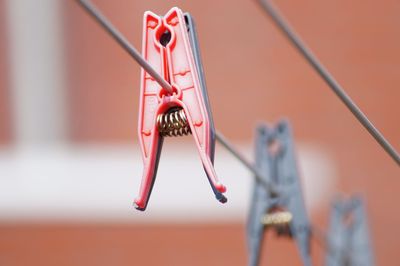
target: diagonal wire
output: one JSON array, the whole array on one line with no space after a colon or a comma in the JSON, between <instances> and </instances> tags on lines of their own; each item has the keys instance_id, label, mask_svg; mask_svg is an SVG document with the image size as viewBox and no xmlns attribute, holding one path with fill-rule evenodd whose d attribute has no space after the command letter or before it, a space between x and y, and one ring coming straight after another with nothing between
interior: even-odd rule
<instances>
[{"instance_id":1,"label":"diagonal wire","mask_svg":"<svg viewBox=\"0 0 400 266\"><path fill-rule=\"evenodd\" d=\"M257 0L265 12L266 12L276 25L284 34L292 44L303 56L307 61L340 99L364 127L371 135L391 157L400 167L400 156L394 148L385 138L380 132L372 123L368 118L359 108L341 86L311 51L289 25L270 0Z\"/></svg>"},{"instance_id":2,"label":"diagonal wire","mask_svg":"<svg viewBox=\"0 0 400 266\"><path fill-rule=\"evenodd\" d=\"M130 45L129 41L120 33L118 29L114 27L100 11L93 5L88 1L82 0L78 0L81 6L108 32L121 46L127 52L143 67L150 76L154 78L161 87L166 89L170 94L173 90L172 87L164 78L160 76L158 72L153 69L151 65L147 62L135 48L134 46Z\"/></svg>"},{"instance_id":3,"label":"diagonal wire","mask_svg":"<svg viewBox=\"0 0 400 266\"><path fill-rule=\"evenodd\" d=\"M235 148L225 137L221 132L217 131L216 134L216 140L223 146L237 159L246 167L253 173L256 180L262 184L270 194L272 196L277 196L279 193L277 189L272 183L268 182L265 181L265 179L254 165L251 163L239 152Z\"/></svg>"},{"instance_id":4,"label":"diagonal wire","mask_svg":"<svg viewBox=\"0 0 400 266\"><path fill-rule=\"evenodd\" d=\"M170 88L172 89L171 85L160 76L152 67L141 55L135 48L112 24L90 1L86 0L77 0L82 7L115 39L132 57L135 61L147 71L162 87L167 89ZM254 174L254 178L272 195L277 195L278 191L276 187L271 182L267 182L263 175L259 172L257 168L251 163L225 138L223 134L218 131L216 133L216 140L220 142L225 148L249 170Z\"/></svg>"}]
</instances>

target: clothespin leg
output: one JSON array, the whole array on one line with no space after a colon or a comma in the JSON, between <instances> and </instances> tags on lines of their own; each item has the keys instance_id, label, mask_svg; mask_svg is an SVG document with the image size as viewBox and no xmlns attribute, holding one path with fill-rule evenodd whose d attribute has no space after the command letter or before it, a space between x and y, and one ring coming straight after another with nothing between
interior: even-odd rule
<instances>
[{"instance_id":1,"label":"clothespin leg","mask_svg":"<svg viewBox=\"0 0 400 266\"><path fill-rule=\"evenodd\" d=\"M134 204L136 209L143 211L145 210L151 193L154 185L156 175L157 175L158 166L163 142L163 138L159 136L158 132L154 132L152 137L153 137L155 145L154 144L153 150L149 152L148 157L143 157L144 165L143 174L138 197L135 199Z\"/></svg>"}]
</instances>

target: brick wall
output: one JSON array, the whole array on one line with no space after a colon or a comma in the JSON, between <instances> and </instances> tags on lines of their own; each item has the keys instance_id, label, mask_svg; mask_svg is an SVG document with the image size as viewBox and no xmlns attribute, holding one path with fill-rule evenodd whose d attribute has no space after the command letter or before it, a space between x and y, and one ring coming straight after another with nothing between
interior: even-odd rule
<instances>
[{"instance_id":1,"label":"brick wall","mask_svg":"<svg viewBox=\"0 0 400 266\"><path fill-rule=\"evenodd\" d=\"M9 102L10 100L9 93L10 93L9 88L8 78L9 70L8 72L7 42L3 40L7 39L5 9L5 4L3 0L0 4L0 36L2 36L0 44L0 145L6 145L10 144L11 140L11 119L10 106Z\"/></svg>"}]
</instances>

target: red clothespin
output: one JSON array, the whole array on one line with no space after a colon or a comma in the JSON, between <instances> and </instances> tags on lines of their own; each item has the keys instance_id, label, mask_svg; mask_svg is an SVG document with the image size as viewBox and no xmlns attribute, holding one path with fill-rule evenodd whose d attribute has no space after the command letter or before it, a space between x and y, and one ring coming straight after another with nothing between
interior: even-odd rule
<instances>
[{"instance_id":1,"label":"red clothespin","mask_svg":"<svg viewBox=\"0 0 400 266\"><path fill-rule=\"evenodd\" d=\"M206 92L202 76L200 76L201 64L197 51L192 47L195 40L194 26L190 28L193 22L188 14L184 15L179 8L174 7L163 18L148 11L144 14L143 49L142 53L147 62L171 84L173 89L172 93L162 87L146 72L142 68L141 81L140 102L138 131L144 166L144 170L139 195L135 200L135 207L139 210L145 210L156 176L163 138L167 136L180 136L192 133L206 173L217 199L222 202L227 202L223 194L227 190L218 180L213 165L214 150L215 142L213 125Z\"/></svg>"}]
</instances>

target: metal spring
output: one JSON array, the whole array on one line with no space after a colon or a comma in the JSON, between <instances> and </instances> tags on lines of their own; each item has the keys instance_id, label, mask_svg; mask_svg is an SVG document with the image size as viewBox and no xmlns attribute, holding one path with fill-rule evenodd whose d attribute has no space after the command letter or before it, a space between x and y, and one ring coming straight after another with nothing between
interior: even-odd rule
<instances>
[{"instance_id":1,"label":"metal spring","mask_svg":"<svg viewBox=\"0 0 400 266\"><path fill-rule=\"evenodd\" d=\"M191 134L190 125L189 127L188 121L183 109L173 109L157 116L157 124L158 130L161 136L165 137L180 136L187 135Z\"/></svg>"},{"instance_id":2,"label":"metal spring","mask_svg":"<svg viewBox=\"0 0 400 266\"><path fill-rule=\"evenodd\" d=\"M262 220L262 223L267 226L285 226L289 224L292 220L293 217L291 213L286 211L277 211L275 212L269 213L264 216Z\"/></svg>"}]
</instances>

